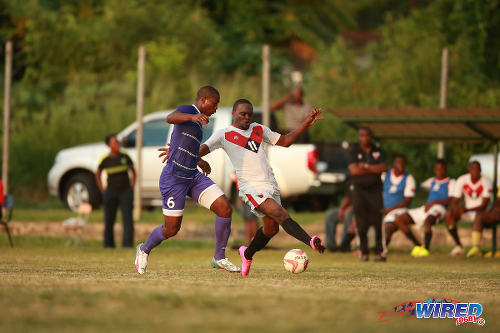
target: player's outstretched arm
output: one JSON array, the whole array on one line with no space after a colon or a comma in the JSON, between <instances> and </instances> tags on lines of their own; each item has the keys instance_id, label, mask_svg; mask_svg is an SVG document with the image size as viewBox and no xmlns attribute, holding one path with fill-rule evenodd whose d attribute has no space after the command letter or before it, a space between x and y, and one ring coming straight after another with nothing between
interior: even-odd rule
<instances>
[{"instance_id":1,"label":"player's outstretched arm","mask_svg":"<svg viewBox=\"0 0 500 333\"><path fill-rule=\"evenodd\" d=\"M202 113L197 114L193 114L183 113L178 111L174 111L167 116L166 121L167 123L172 124L177 124L186 122L191 121L199 122L203 125L207 125L209 121L209 120L208 116Z\"/></svg>"},{"instance_id":2,"label":"player's outstretched arm","mask_svg":"<svg viewBox=\"0 0 500 333\"><path fill-rule=\"evenodd\" d=\"M318 120L324 119L323 117L319 117L323 110L321 109L312 109L309 114L300 127L285 135L282 135L275 145L286 147L288 147L292 144L305 132L307 128L311 126Z\"/></svg>"}]
</instances>

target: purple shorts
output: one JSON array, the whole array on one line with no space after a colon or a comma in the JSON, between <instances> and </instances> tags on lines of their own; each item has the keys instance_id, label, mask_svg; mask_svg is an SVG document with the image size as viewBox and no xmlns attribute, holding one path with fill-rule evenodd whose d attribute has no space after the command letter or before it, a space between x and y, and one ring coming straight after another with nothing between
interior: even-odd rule
<instances>
[{"instance_id":1,"label":"purple shorts","mask_svg":"<svg viewBox=\"0 0 500 333\"><path fill-rule=\"evenodd\" d=\"M179 178L167 173L162 173L160 180L160 190L162 198L163 214L167 216L182 216L184 211L186 196L188 196L202 205L210 209L210 205L220 196L224 194L222 191L211 179L200 172L198 172L193 179L185 179Z\"/></svg>"}]
</instances>

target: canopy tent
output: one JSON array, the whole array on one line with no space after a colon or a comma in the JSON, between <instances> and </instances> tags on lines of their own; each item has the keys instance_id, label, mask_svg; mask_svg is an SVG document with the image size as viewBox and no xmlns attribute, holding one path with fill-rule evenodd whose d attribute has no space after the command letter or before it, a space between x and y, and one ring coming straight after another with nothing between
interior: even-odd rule
<instances>
[{"instance_id":1,"label":"canopy tent","mask_svg":"<svg viewBox=\"0 0 500 333\"><path fill-rule=\"evenodd\" d=\"M435 141L478 142L488 140L496 144L500 139L500 109L479 109L475 108L449 109L434 109L426 108L407 107L403 108L376 108L354 109L339 109L332 112L349 125L356 128L366 126L370 128L376 138L383 140Z\"/></svg>"},{"instance_id":2,"label":"canopy tent","mask_svg":"<svg viewBox=\"0 0 500 333\"><path fill-rule=\"evenodd\" d=\"M439 109L407 107L403 108L375 108L353 109L339 109L332 112L348 125L355 128L366 127L370 128L375 138L382 140L427 142L431 141L478 142L490 141L494 148L494 175L493 179L494 193L497 193L498 144L500 140L500 109L463 108L457 109ZM492 252L496 251L496 224L493 228L493 241Z\"/></svg>"}]
</instances>

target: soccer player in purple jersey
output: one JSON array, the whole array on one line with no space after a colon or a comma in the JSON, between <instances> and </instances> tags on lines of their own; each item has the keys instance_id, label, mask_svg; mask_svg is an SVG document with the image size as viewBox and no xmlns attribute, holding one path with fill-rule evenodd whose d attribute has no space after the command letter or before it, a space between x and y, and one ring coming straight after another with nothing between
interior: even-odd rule
<instances>
[{"instance_id":1,"label":"soccer player in purple jersey","mask_svg":"<svg viewBox=\"0 0 500 333\"><path fill-rule=\"evenodd\" d=\"M170 142L170 151L167 163L163 169L159 182L163 206L164 223L153 230L146 242L137 246L135 266L140 275L146 272L147 261L151 250L163 241L176 235L180 229L184 210L186 194L201 205L211 210L216 214L215 225L215 253L211 263L212 267L226 270L230 272L239 272L240 268L231 263L225 256L225 250L231 230L231 219L232 209L222 190L209 178L197 169L198 164L204 171L204 166L209 164L198 156L203 133L202 126L208 124L210 116L216 112L220 97L219 92L211 86L205 86L198 90L195 104L179 106L176 111L168 115L166 121L174 126Z\"/></svg>"}]
</instances>

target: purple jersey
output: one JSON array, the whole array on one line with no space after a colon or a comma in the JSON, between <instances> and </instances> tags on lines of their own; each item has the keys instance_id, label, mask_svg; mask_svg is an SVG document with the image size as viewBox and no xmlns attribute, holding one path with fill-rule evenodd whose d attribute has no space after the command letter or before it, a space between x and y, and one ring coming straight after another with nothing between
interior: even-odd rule
<instances>
[{"instance_id":1,"label":"purple jersey","mask_svg":"<svg viewBox=\"0 0 500 333\"><path fill-rule=\"evenodd\" d=\"M172 175L178 178L187 179L193 179L199 171L197 170L198 154L203 134L202 125L197 122L189 121L180 124L176 124L175 123L170 142L170 151L167 163L162 172L160 179L160 184L162 184L164 178ZM176 109L179 112L190 114L197 114L201 112L193 105L182 105Z\"/></svg>"}]
</instances>

